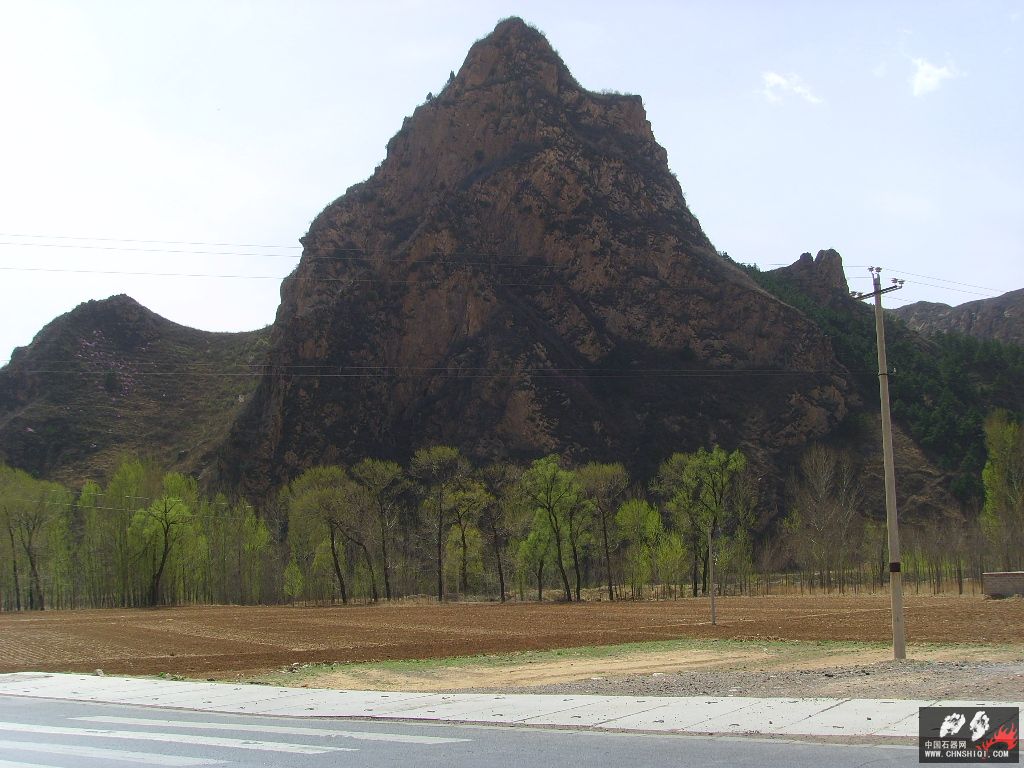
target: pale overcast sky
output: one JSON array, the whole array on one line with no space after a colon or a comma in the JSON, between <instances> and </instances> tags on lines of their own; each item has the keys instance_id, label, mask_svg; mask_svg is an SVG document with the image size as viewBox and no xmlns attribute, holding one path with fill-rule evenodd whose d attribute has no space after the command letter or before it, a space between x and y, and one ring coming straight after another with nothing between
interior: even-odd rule
<instances>
[{"instance_id":1,"label":"pale overcast sky","mask_svg":"<svg viewBox=\"0 0 1024 768\"><path fill-rule=\"evenodd\" d=\"M211 330L253 329L273 321L281 278L296 264L298 239L321 208L371 173L404 118L459 67L471 45L504 17L517 14L543 31L584 87L638 93L691 206L715 246L741 261L772 268L829 246L842 253L853 289L868 289L866 265L883 265L883 278L905 277L907 288L886 297L889 306L925 299L956 304L1024 287L1024 59L1024 1L707 2L508 2L199 1L0 0L0 300L0 363L50 320L83 301L124 292L173 321Z\"/></svg>"}]
</instances>

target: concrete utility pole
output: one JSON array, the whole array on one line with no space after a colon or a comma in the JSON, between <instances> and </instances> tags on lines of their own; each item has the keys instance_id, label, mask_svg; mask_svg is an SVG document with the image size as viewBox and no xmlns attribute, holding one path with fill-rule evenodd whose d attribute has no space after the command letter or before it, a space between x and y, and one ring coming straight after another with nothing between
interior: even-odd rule
<instances>
[{"instance_id":1,"label":"concrete utility pole","mask_svg":"<svg viewBox=\"0 0 1024 768\"><path fill-rule=\"evenodd\" d=\"M857 300L873 297L875 318L880 398L887 529L888 539L892 626L894 660L906 659L906 651L903 609L901 563L895 488L895 480L887 366L883 313L881 299L882 294L902 288L904 281L893 278L891 287L881 289L880 267L869 267L873 281L873 291L869 293L850 293Z\"/></svg>"},{"instance_id":2,"label":"concrete utility pole","mask_svg":"<svg viewBox=\"0 0 1024 768\"><path fill-rule=\"evenodd\" d=\"M711 625L717 625L715 588L714 579L715 579L714 560L713 537L714 524L709 522L708 539L708 582L710 595Z\"/></svg>"}]
</instances>

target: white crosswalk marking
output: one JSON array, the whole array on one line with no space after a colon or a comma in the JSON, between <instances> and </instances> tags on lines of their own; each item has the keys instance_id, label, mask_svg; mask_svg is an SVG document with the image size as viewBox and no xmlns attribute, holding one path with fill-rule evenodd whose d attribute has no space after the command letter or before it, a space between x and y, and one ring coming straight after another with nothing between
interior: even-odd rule
<instances>
[{"instance_id":1,"label":"white crosswalk marking","mask_svg":"<svg viewBox=\"0 0 1024 768\"><path fill-rule=\"evenodd\" d=\"M203 758L196 758L93 747L81 745L43 744L9 740L0 740L0 751L9 751L14 750L59 755L72 755L79 757L113 760L174 768L222 764L227 761Z\"/></svg>"},{"instance_id":2,"label":"white crosswalk marking","mask_svg":"<svg viewBox=\"0 0 1024 768\"><path fill-rule=\"evenodd\" d=\"M240 724L219 722L164 720L108 716L89 716L72 719L79 721L120 725L154 726L165 728L186 728L251 732L288 735L317 736L426 745L461 743L471 741L470 739L450 738L356 731L333 730L294 726L279 726L259 724Z\"/></svg>"},{"instance_id":3,"label":"white crosswalk marking","mask_svg":"<svg viewBox=\"0 0 1024 768\"><path fill-rule=\"evenodd\" d=\"M60 768L55 766L33 763L18 762L5 760L0 759L0 768Z\"/></svg>"},{"instance_id":4,"label":"white crosswalk marking","mask_svg":"<svg viewBox=\"0 0 1024 768\"><path fill-rule=\"evenodd\" d=\"M191 735L191 734L171 734L155 732L103 730L80 728L71 728L14 723L0 722L0 731L84 737L139 740L265 751L270 751L300 754L322 754L330 752L359 751L353 748L308 745L277 742Z\"/></svg>"}]
</instances>

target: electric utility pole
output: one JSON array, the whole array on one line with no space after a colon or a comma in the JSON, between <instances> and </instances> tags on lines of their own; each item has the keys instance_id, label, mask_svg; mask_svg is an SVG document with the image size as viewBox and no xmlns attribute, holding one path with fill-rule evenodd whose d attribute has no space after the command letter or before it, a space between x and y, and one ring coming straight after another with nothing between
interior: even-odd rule
<instances>
[{"instance_id":1,"label":"electric utility pole","mask_svg":"<svg viewBox=\"0 0 1024 768\"><path fill-rule=\"evenodd\" d=\"M716 626L717 622L716 610L714 556L713 539L715 525L713 520L709 522L708 537L708 581L710 594L711 624Z\"/></svg>"},{"instance_id":2,"label":"electric utility pole","mask_svg":"<svg viewBox=\"0 0 1024 768\"><path fill-rule=\"evenodd\" d=\"M887 366L883 313L881 299L882 295L903 287L904 281L893 278L891 287L881 288L880 267L869 267L873 282L873 291L869 293L852 293L853 298L860 300L872 297L874 302L880 398L887 529L888 541L893 644L894 660L906 659L905 632L903 610L901 563L895 488L895 480Z\"/></svg>"}]
</instances>

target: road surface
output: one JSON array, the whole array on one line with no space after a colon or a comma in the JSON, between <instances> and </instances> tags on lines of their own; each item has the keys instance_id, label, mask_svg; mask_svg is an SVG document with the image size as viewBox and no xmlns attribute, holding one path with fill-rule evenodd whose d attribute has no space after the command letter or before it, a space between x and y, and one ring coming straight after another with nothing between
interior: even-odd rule
<instances>
[{"instance_id":1,"label":"road surface","mask_svg":"<svg viewBox=\"0 0 1024 768\"><path fill-rule=\"evenodd\" d=\"M714 766L789 766L799 768L918 765L916 748L907 746L826 744L771 738L718 737L546 729L520 726L481 726L305 717L300 719L16 697L0 695L0 768L119 768L123 766L156 766L176 768L199 766L248 766L263 768L376 767L412 765L421 768L477 768L495 766L660 766L707 768Z\"/></svg>"}]
</instances>

